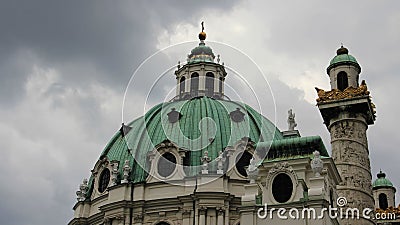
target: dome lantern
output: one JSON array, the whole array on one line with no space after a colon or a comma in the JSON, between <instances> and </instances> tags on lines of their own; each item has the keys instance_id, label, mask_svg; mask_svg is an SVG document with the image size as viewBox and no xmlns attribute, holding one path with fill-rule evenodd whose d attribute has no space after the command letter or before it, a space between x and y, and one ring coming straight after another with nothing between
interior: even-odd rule
<instances>
[{"instance_id":1,"label":"dome lantern","mask_svg":"<svg viewBox=\"0 0 400 225\"><path fill-rule=\"evenodd\" d=\"M201 24L201 31L198 36L200 40L199 45L192 49L187 58L187 63L182 66L179 65L175 73L177 81L176 92L176 97L172 100L185 100L201 96L206 96L218 99L224 99L224 85L225 77L227 74L225 70L224 65L219 63L220 59L218 55L217 62L214 62L215 56L212 49L205 44L206 34L204 31L204 21Z\"/></svg>"}]
</instances>

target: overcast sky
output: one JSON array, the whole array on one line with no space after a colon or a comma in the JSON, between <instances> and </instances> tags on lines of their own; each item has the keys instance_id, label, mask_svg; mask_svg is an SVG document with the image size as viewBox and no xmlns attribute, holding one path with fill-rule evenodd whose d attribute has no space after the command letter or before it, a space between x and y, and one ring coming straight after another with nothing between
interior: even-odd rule
<instances>
[{"instance_id":1,"label":"overcast sky","mask_svg":"<svg viewBox=\"0 0 400 225\"><path fill-rule=\"evenodd\" d=\"M358 60L362 68L360 79L366 80L377 109L377 121L368 131L373 178L381 168L398 188L400 183L397 177L400 171L398 143L399 109L398 99L400 46L400 3L396 1L291 1L162 1L52 1L25 1L11 0L0 3L0 147L2 154L0 196L0 225L13 225L66 224L73 216L72 208L76 201L75 192L84 177L88 177L103 148L121 124L121 107L124 90L133 72L141 62L155 52L168 46L190 41L153 59L155 74L137 75L133 81L134 88L128 94L123 122L127 122L143 114L143 106L137 103L147 95L146 85L153 84L159 72L174 66L178 60L185 61L186 56L197 43L200 22L204 21L208 37L207 42L229 67L239 72L261 97L262 112L282 130L286 129L287 110L293 107L300 132L303 136L320 135L329 149L329 136L314 101L316 97L314 87L330 88L326 68L342 42ZM269 86L260 86L257 81L261 78L250 61L244 63L239 57L233 57L226 45L230 45L247 54L261 69L269 83L276 102L274 106ZM165 96L176 81L171 73L165 76L146 104L147 109ZM235 87L235 74L228 74L227 83ZM246 97L247 93L242 92L241 97ZM256 108L257 103L248 102Z\"/></svg>"}]
</instances>

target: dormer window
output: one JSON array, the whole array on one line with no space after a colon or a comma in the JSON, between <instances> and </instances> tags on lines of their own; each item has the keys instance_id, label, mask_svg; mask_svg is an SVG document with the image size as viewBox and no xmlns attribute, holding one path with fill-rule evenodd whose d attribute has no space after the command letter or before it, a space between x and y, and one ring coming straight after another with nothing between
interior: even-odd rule
<instances>
[{"instance_id":1,"label":"dormer window","mask_svg":"<svg viewBox=\"0 0 400 225\"><path fill-rule=\"evenodd\" d=\"M177 160L175 156L171 153L169 152L165 152L160 158L157 166L158 172L159 175L165 178L166 177L170 176L174 171L176 167Z\"/></svg>"},{"instance_id":2,"label":"dormer window","mask_svg":"<svg viewBox=\"0 0 400 225\"><path fill-rule=\"evenodd\" d=\"M107 188L109 184L110 178L110 170L106 168L101 172L99 179L98 191L101 193L103 193Z\"/></svg>"}]
</instances>

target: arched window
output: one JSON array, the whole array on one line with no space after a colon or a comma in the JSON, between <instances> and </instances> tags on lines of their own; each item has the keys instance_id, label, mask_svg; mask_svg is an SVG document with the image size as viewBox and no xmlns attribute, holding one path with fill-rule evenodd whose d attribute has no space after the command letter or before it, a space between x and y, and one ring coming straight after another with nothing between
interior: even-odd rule
<instances>
[{"instance_id":1,"label":"arched window","mask_svg":"<svg viewBox=\"0 0 400 225\"><path fill-rule=\"evenodd\" d=\"M379 194L379 208L385 210L389 207L388 206L387 195L383 193Z\"/></svg>"},{"instance_id":2,"label":"arched window","mask_svg":"<svg viewBox=\"0 0 400 225\"><path fill-rule=\"evenodd\" d=\"M206 96L211 97L213 96L214 92L214 74L210 72L209 71L206 75L206 81L205 86Z\"/></svg>"},{"instance_id":3,"label":"arched window","mask_svg":"<svg viewBox=\"0 0 400 225\"><path fill-rule=\"evenodd\" d=\"M105 168L101 173L99 179L98 190L101 194L102 193L107 189L110 179L110 173L109 169Z\"/></svg>"},{"instance_id":4,"label":"arched window","mask_svg":"<svg viewBox=\"0 0 400 225\"><path fill-rule=\"evenodd\" d=\"M181 94L185 92L185 77L182 77L180 80L180 92Z\"/></svg>"},{"instance_id":5,"label":"arched window","mask_svg":"<svg viewBox=\"0 0 400 225\"><path fill-rule=\"evenodd\" d=\"M348 86L348 77L346 72L342 71L338 73L337 78L337 85L338 89L342 91L346 89Z\"/></svg>"},{"instance_id":6,"label":"arched window","mask_svg":"<svg viewBox=\"0 0 400 225\"><path fill-rule=\"evenodd\" d=\"M244 151L237 156L236 161L236 168L239 173L240 174L245 177L247 177L246 167L248 167L250 163L251 157L252 159L252 154L247 151Z\"/></svg>"},{"instance_id":7,"label":"arched window","mask_svg":"<svg viewBox=\"0 0 400 225\"><path fill-rule=\"evenodd\" d=\"M199 83L199 77L198 73L194 73L191 75L191 79L190 81L191 85L190 86L190 90L192 94L192 96L196 96L198 95Z\"/></svg>"}]
</instances>

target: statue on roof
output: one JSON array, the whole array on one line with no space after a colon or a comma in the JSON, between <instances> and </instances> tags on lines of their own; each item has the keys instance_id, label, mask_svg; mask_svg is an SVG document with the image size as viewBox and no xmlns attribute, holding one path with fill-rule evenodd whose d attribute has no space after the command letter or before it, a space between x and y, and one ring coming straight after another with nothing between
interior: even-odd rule
<instances>
[{"instance_id":1,"label":"statue on roof","mask_svg":"<svg viewBox=\"0 0 400 225\"><path fill-rule=\"evenodd\" d=\"M294 114L291 108L288 112L288 121L287 119L288 125L288 129L289 131L293 131L297 125L297 123L295 121L295 112Z\"/></svg>"}]
</instances>

